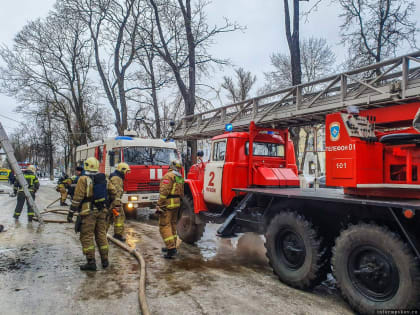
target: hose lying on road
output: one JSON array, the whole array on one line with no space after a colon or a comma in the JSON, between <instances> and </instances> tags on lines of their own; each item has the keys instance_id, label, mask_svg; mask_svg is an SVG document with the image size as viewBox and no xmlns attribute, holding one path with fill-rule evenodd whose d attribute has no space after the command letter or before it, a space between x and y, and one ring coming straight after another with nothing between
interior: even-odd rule
<instances>
[{"instance_id":1,"label":"hose lying on road","mask_svg":"<svg viewBox=\"0 0 420 315\"><path fill-rule=\"evenodd\" d=\"M139 288L138 297L141 311L142 315L150 315L150 313L147 301L145 292L146 280L146 266L145 261L142 255L134 249L131 248L126 244L114 238L108 234L107 237L109 240L135 257L139 264L140 273ZM58 214L64 214L64 215L68 214L69 210L63 209L53 209L47 210L46 208L41 214L53 213ZM46 223L68 223L67 221L61 220L56 220L44 219L43 221ZM38 221L35 216L34 220ZM78 213L74 213L74 215L78 215ZM52 202L49 206L53 204Z\"/></svg>"},{"instance_id":2,"label":"hose lying on road","mask_svg":"<svg viewBox=\"0 0 420 315\"><path fill-rule=\"evenodd\" d=\"M140 265L139 293L138 294L139 302L142 314L145 315L150 315L149 309L147 301L145 292L146 272L145 261L142 255L134 249L131 248L126 244L116 239L108 234L107 236L109 240L123 249L128 252L136 258Z\"/></svg>"},{"instance_id":3,"label":"hose lying on road","mask_svg":"<svg viewBox=\"0 0 420 315\"><path fill-rule=\"evenodd\" d=\"M50 214L56 214L67 215L69 211L64 209L52 209L50 210L46 210L40 213L41 215ZM46 223L70 223L66 220L60 220L44 219L43 221ZM36 217L33 218L34 221L38 221L38 218ZM74 214L77 215L79 214Z\"/></svg>"},{"instance_id":4,"label":"hose lying on road","mask_svg":"<svg viewBox=\"0 0 420 315\"><path fill-rule=\"evenodd\" d=\"M56 208L58 209L54 209L44 210L45 211L41 212L41 216L43 214L52 213L64 215L67 215L69 212L69 210L60 208ZM78 213L75 213L72 215L77 216L78 216Z\"/></svg>"},{"instance_id":5,"label":"hose lying on road","mask_svg":"<svg viewBox=\"0 0 420 315\"><path fill-rule=\"evenodd\" d=\"M66 220L55 220L47 219L43 219L43 222L46 223L68 223L68 221ZM34 221L38 221L38 218L34 217L33 219Z\"/></svg>"},{"instance_id":6,"label":"hose lying on road","mask_svg":"<svg viewBox=\"0 0 420 315\"><path fill-rule=\"evenodd\" d=\"M59 198L52 202L47 206L46 205L46 209L47 209L52 205L61 199L60 196Z\"/></svg>"}]
</instances>

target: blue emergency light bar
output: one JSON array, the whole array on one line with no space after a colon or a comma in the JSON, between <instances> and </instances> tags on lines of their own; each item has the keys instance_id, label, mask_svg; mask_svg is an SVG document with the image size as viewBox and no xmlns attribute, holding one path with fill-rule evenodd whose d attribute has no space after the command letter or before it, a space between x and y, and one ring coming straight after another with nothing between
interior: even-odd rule
<instances>
[{"instance_id":1,"label":"blue emergency light bar","mask_svg":"<svg viewBox=\"0 0 420 315\"><path fill-rule=\"evenodd\" d=\"M274 132L272 131L267 131L267 134L270 135L274 135Z\"/></svg>"},{"instance_id":2,"label":"blue emergency light bar","mask_svg":"<svg viewBox=\"0 0 420 315\"><path fill-rule=\"evenodd\" d=\"M225 127L225 131L228 132L232 132L233 130L233 125L231 124L226 124Z\"/></svg>"},{"instance_id":3,"label":"blue emergency light bar","mask_svg":"<svg viewBox=\"0 0 420 315\"><path fill-rule=\"evenodd\" d=\"M133 140L133 138L128 136L119 136L115 137L115 140Z\"/></svg>"}]
</instances>

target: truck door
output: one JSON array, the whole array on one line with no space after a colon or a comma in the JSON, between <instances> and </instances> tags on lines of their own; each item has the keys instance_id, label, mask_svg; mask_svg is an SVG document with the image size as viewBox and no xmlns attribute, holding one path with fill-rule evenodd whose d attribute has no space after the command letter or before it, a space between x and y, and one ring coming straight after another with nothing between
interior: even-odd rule
<instances>
[{"instance_id":1,"label":"truck door","mask_svg":"<svg viewBox=\"0 0 420 315\"><path fill-rule=\"evenodd\" d=\"M206 164L204 179L204 200L209 203L220 205L222 205L222 191L223 173L223 169L225 161L226 149L226 139L221 140L213 142L210 162Z\"/></svg>"}]
</instances>

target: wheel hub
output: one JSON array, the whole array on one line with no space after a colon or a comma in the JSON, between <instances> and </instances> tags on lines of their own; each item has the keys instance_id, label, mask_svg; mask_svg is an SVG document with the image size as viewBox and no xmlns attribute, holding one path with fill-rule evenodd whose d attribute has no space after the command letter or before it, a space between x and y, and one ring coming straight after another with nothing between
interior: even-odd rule
<instances>
[{"instance_id":1,"label":"wheel hub","mask_svg":"<svg viewBox=\"0 0 420 315\"><path fill-rule=\"evenodd\" d=\"M362 246L355 249L349 257L348 266L348 270L350 278L353 284L359 292L372 301L386 301L393 297L398 289L399 285L399 277L398 270L392 258L376 248L369 246Z\"/></svg>"},{"instance_id":2,"label":"wheel hub","mask_svg":"<svg viewBox=\"0 0 420 315\"><path fill-rule=\"evenodd\" d=\"M305 260L306 254L304 242L302 238L298 234L291 230L286 229L278 233L276 240L276 251L278 256L281 261L283 261L288 268L295 270L301 267Z\"/></svg>"}]
</instances>

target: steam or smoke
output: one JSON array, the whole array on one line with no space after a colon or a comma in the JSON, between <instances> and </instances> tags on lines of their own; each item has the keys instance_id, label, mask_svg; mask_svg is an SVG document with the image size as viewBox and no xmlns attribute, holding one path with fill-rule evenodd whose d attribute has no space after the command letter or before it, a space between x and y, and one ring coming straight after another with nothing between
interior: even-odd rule
<instances>
[{"instance_id":1,"label":"steam or smoke","mask_svg":"<svg viewBox=\"0 0 420 315\"><path fill-rule=\"evenodd\" d=\"M238 258L248 263L255 264L261 264L265 265L269 262L266 257L266 250L264 246L264 240L262 236L252 233L244 233L238 240L236 247L236 251Z\"/></svg>"}]
</instances>

